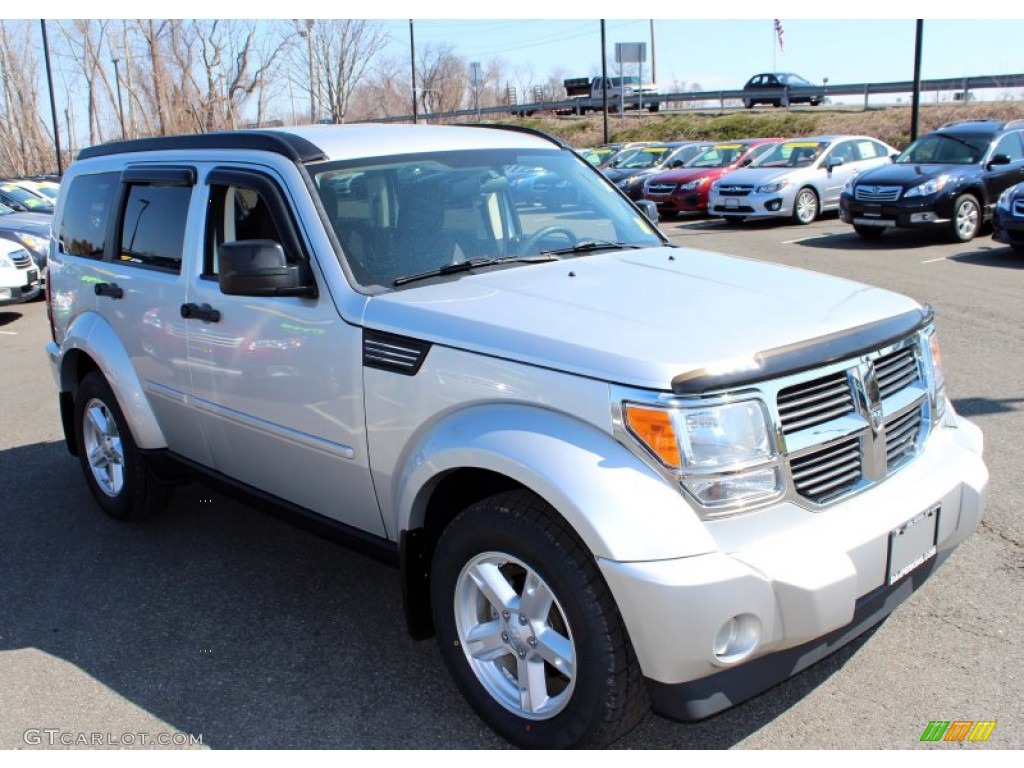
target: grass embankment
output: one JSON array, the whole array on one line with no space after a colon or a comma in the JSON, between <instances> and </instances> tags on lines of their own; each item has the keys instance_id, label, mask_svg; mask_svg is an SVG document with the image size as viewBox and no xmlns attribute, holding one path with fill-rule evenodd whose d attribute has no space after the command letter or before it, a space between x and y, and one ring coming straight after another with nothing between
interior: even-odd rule
<instances>
[{"instance_id":1,"label":"grass embankment","mask_svg":"<svg viewBox=\"0 0 1024 768\"><path fill-rule=\"evenodd\" d=\"M910 141L911 107L891 107L862 110L821 107L790 110L768 109L741 112L699 111L684 114L632 115L622 118L609 116L609 133L611 142L703 140L718 141L757 137L790 137L835 134L870 135L902 150ZM982 104L955 104L921 105L918 135L929 132L946 123L969 119L1024 119L1024 103L1008 101ZM596 146L603 143L603 116L510 119L503 122L527 126L549 133L576 147Z\"/></svg>"}]
</instances>

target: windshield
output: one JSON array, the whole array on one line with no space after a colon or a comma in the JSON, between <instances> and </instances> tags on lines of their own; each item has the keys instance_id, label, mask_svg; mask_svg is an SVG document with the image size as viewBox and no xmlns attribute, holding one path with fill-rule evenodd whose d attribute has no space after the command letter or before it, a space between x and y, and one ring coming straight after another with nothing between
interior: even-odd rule
<instances>
[{"instance_id":1,"label":"windshield","mask_svg":"<svg viewBox=\"0 0 1024 768\"><path fill-rule=\"evenodd\" d=\"M42 197L15 185L11 184L0 185L0 192L20 204L28 210L52 210L53 206L50 201Z\"/></svg>"},{"instance_id":2,"label":"windshield","mask_svg":"<svg viewBox=\"0 0 1024 768\"><path fill-rule=\"evenodd\" d=\"M976 136L960 136L952 134L929 134L917 140L895 159L894 163L925 164L929 163L952 164L974 164L980 162L987 148L988 139Z\"/></svg>"},{"instance_id":3,"label":"windshield","mask_svg":"<svg viewBox=\"0 0 1024 768\"><path fill-rule=\"evenodd\" d=\"M687 164L687 168L716 168L728 166L736 162L747 148L742 144L736 143L720 144L709 147Z\"/></svg>"},{"instance_id":4,"label":"windshield","mask_svg":"<svg viewBox=\"0 0 1024 768\"><path fill-rule=\"evenodd\" d=\"M446 268L471 262L482 267L521 265L556 251L576 254L617 247L655 247L665 244L655 227L624 199L606 180L573 154L565 151L496 149L425 153L363 160L314 163L308 167L355 280L362 286L395 287L414 283L406 278L438 270L437 279L455 279L472 271Z\"/></svg>"},{"instance_id":5,"label":"windshield","mask_svg":"<svg viewBox=\"0 0 1024 768\"><path fill-rule=\"evenodd\" d=\"M787 167L794 168L807 167L813 164L828 146L828 142L810 141L787 141L777 145L771 150L767 152L749 166L751 168L778 168Z\"/></svg>"},{"instance_id":6,"label":"windshield","mask_svg":"<svg viewBox=\"0 0 1024 768\"><path fill-rule=\"evenodd\" d=\"M660 163L667 156L671 149L670 147L647 147L639 150L614 167L625 169L635 169L650 168Z\"/></svg>"},{"instance_id":7,"label":"windshield","mask_svg":"<svg viewBox=\"0 0 1024 768\"><path fill-rule=\"evenodd\" d=\"M811 83L799 75L790 73L779 74L779 80L783 83L789 85L808 86L812 85Z\"/></svg>"}]
</instances>

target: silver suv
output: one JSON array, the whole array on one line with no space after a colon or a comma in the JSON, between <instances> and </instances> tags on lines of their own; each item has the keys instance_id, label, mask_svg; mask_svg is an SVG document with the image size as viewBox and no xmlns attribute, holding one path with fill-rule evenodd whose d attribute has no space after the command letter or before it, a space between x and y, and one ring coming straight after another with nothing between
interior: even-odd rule
<instances>
[{"instance_id":1,"label":"silver suv","mask_svg":"<svg viewBox=\"0 0 1024 768\"><path fill-rule=\"evenodd\" d=\"M956 415L946 396L932 313L906 297L804 271L673 247L635 207L570 149L538 133L487 128L365 125L149 139L85 149L62 183L49 258L52 362L67 441L99 506L116 519L144 518L167 504L173 467L184 467L260 495L401 567L405 617L415 637L434 635L459 688L483 720L516 745L554 747L607 745L634 726L649 708L678 719L700 719L742 701L815 662L882 619L971 533L979 523L987 480L980 430ZM572 203L552 211L517 204L510 192L517 168L540 168L559 179Z\"/></svg>"}]
</instances>

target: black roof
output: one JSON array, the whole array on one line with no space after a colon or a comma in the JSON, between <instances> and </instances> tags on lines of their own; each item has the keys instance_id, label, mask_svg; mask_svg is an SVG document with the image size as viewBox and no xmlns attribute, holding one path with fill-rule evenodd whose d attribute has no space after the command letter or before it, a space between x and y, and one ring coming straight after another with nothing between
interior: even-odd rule
<instances>
[{"instance_id":1,"label":"black roof","mask_svg":"<svg viewBox=\"0 0 1024 768\"><path fill-rule=\"evenodd\" d=\"M980 136L991 136L1008 129L1024 127L1024 121L1016 120L1007 121L994 119L978 119L953 122L942 125L936 132L955 132L959 134L974 134Z\"/></svg>"}]
</instances>

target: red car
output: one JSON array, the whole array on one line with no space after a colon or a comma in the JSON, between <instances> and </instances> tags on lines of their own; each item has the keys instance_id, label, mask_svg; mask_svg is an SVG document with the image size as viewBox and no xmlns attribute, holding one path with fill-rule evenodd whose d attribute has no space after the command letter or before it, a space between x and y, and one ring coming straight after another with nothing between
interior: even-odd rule
<instances>
[{"instance_id":1,"label":"red car","mask_svg":"<svg viewBox=\"0 0 1024 768\"><path fill-rule=\"evenodd\" d=\"M707 213L708 192L712 183L728 172L747 165L783 139L775 138L761 138L718 143L709 147L682 167L662 172L651 177L645 184L643 198L656 203L659 213L662 217L669 218L685 212Z\"/></svg>"}]
</instances>

